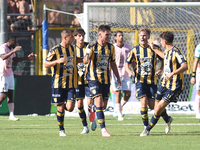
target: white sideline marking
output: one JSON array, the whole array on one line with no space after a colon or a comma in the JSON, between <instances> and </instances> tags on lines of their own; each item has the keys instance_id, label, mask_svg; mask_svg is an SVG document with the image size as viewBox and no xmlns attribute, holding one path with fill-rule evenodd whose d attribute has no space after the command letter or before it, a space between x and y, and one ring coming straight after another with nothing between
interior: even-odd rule
<instances>
[{"instance_id":1,"label":"white sideline marking","mask_svg":"<svg viewBox=\"0 0 200 150\"><path fill-rule=\"evenodd\" d=\"M190 123L188 124L171 124L171 126L196 126L196 125L200 126L200 123ZM137 126L143 126L143 124L107 124L105 125L117 126L115 125L120 126L132 126L130 125ZM50 126L48 125L7 125L10 126ZM65 124L65 126L79 126L79 124ZM161 125L162 126L166 124L156 124L156 126Z\"/></svg>"},{"instance_id":2,"label":"white sideline marking","mask_svg":"<svg viewBox=\"0 0 200 150\"><path fill-rule=\"evenodd\" d=\"M171 126L175 125L179 126L183 126L188 125L188 126L193 125L199 125L200 127L200 123L196 123L182 124L173 124L172 122ZM143 124L105 124L108 125L125 125L123 126L128 125L137 125L135 126L139 125L143 126ZM166 125L164 124L156 124L156 126L159 125Z\"/></svg>"}]
</instances>

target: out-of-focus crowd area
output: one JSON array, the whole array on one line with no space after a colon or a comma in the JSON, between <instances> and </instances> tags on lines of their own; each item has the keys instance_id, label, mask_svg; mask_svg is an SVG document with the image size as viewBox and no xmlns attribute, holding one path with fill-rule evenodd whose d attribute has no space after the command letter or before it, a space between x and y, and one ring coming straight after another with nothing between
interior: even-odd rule
<instances>
[{"instance_id":1,"label":"out-of-focus crowd area","mask_svg":"<svg viewBox=\"0 0 200 150\"><path fill-rule=\"evenodd\" d=\"M36 30L39 26L40 28L42 23L43 17L43 5L46 4L48 8L76 14L82 13L83 11L83 3L86 2L198 2L198 0L7 0L7 16L8 28L8 32L13 32L21 30L26 31L31 31ZM55 26L62 27L62 26L69 27L67 26L75 27L80 26L78 19L73 16L62 14L58 12L49 12L48 15L48 21L50 26Z\"/></svg>"}]
</instances>

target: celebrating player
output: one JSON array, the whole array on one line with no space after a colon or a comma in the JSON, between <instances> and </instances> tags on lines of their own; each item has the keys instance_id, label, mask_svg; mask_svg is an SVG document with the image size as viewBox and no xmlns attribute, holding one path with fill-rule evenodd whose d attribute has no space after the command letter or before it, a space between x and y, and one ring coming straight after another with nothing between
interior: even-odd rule
<instances>
[{"instance_id":1,"label":"celebrating player","mask_svg":"<svg viewBox=\"0 0 200 150\"><path fill-rule=\"evenodd\" d=\"M72 112L75 106L75 89L77 86L77 70L76 63L80 63L82 59L76 57L76 51L74 47L71 44L74 39L73 33L72 30L68 29L63 29L61 33L62 40L60 44L57 45L52 48L51 49L48 55L44 64L45 67L51 67L52 73L52 104L57 105L57 119L59 126L59 136L66 136L64 126L64 109L66 108L67 111ZM64 103L66 100L66 104Z\"/></svg>"},{"instance_id":2,"label":"celebrating player","mask_svg":"<svg viewBox=\"0 0 200 150\"><path fill-rule=\"evenodd\" d=\"M89 88L88 83L85 77L85 73L86 65L83 63L78 63L77 65L78 75L77 80L78 78L78 86L76 89L76 97L78 108L79 115L80 117L84 128L81 134L85 134L89 133L89 130L86 118L86 114L84 109L83 100L85 97L86 94L87 98L89 107L90 106L93 100L92 101L92 96L90 91ZM85 32L82 28L79 28L74 31L74 35L76 42L75 46L77 54L77 57L79 57L83 58L87 47L88 43L84 42ZM96 126L96 121L95 119L92 123L91 121L91 128L93 131L95 130L97 125Z\"/></svg>"},{"instance_id":3,"label":"celebrating player","mask_svg":"<svg viewBox=\"0 0 200 150\"><path fill-rule=\"evenodd\" d=\"M136 92L136 99L140 99L141 105L141 111L140 111L142 118L144 126L145 129L149 122L148 117L148 106L150 109L154 109L155 99L156 94L157 90L157 76L160 76L161 73L163 68L163 63L158 71L156 69L156 60L157 58L161 60L163 59L160 57L153 51L147 41L151 38L150 37L151 30L147 28L142 28L139 30L139 34L140 44L134 47L130 52L127 59L125 66L126 71L128 72L129 76L134 76L135 74ZM129 65L133 62L137 63L136 64L136 69L135 73L130 70ZM162 116L165 121L169 121L166 119L167 113L166 115L166 110L163 110ZM153 46L160 51L161 51L160 47L156 45Z\"/></svg>"},{"instance_id":4,"label":"celebrating player","mask_svg":"<svg viewBox=\"0 0 200 150\"><path fill-rule=\"evenodd\" d=\"M162 47L166 48L165 53L162 52L157 49L156 48L153 43L149 40L149 44L154 51L161 57L164 59L164 70L163 74L161 78L161 82L157 92L157 95L155 105L155 113L152 117L150 122L148 125L140 135L141 136L148 136L150 132L151 129L155 126L161 115L166 106L171 102L177 102L177 99L176 99L183 90L184 88L184 71L188 70L187 62L183 54L180 49L173 45L174 34L173 33L169 31L165 31L160 34ZM166 123L167 127L165 132L168 134L171 128L171 123L173 120L173 118L169 116L164 117L167 119Z\"/></svg>"},{"instance_id":5,"label":"celebrating player","mask_svg":"<svg viewBox=\"0 0 200 150\"><path fill-rule=\"evenodd\" d=\"M109 63L117 79L118 85L119 88L121 85L120 77L119 76L115 61L115 57L114 53L115 53L114 47L113 45L109 43L110 35L110 30L111 32L110 26L106 25L100 25L98 29L98 40L93 42L89 44L87 48L86 53L84 60L84 63L88 63L88 65L86 71L86 78L89 84L89 87L95 101L96 105L91 105L90 108L90 121L92 122L95 118L95 111L99 123L101 128L103 138L104 137L108 137L112 136L107 132L105 125L105 119L103 109L107 108L107 103L109 95L110 79L109 67Z\"/></svg>"}]
</instances>

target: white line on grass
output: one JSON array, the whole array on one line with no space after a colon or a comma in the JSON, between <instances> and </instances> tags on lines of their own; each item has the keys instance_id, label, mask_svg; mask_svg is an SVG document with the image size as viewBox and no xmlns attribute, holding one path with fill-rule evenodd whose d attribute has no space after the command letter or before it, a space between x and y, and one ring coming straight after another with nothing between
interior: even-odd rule
<instances>
[{"instance_id":1,"label":"white line on grass","mask_svg":"<svg viewBox=\"0 0 200 150\"><path fill-rule=\"evenodd\" d=\"M185 124L170 124L173 126L200 126L200 123L187 123ZM108 125L117 126L115 125L119 126L132 126L130 125L135 126L143 126L143 124L105 124ZM50 125L46 125L42 124L43 125L7 125L10 126L48 126ZM78 124L65 124L65 126L81 126ZM162 126L166 124L156 124L156 126L161 125Z\"/></svg>"}]
</instances>

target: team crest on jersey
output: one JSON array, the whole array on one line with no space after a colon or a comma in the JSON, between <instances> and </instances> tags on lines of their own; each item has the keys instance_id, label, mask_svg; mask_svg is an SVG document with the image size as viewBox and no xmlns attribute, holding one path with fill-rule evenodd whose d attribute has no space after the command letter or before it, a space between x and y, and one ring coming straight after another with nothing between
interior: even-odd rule
<instances>
[{"instance_id":1,"label":"team crest on jersey","mask_svg":"<svg viewBox=\"0 0 200 150\"><path fill-rule=\"evenodd\" d=\"M86 67L84 63L81 63L77 65L78 72L79 76L82 76L84 73L86 69Z\"/></svg>"}]
</instances>

